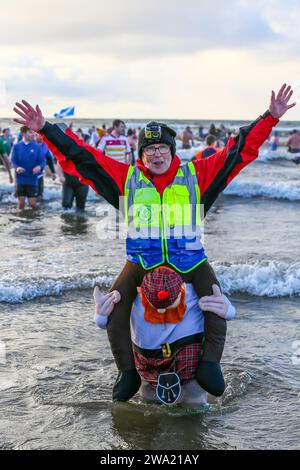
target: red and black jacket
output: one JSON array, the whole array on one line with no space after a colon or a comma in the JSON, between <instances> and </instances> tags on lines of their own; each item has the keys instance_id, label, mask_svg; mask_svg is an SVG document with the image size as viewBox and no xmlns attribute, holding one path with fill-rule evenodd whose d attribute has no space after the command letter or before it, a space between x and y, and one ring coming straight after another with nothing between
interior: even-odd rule
<instances>
[{"instance_id":1,"label":"red and black jacket","mask_svg":"<svg viewBox=\"0 0 300 470\"><path fill-rule=\"evenodd\" d=\"M78 177L81 182L89 185L100 195L116 208L119 209L119 197L124 195L124 189L129 165L112 159L104 155L102 151L86 144L67 128L63 131L59 125L46 122L40 132L44 141L55 156L66 173ZM220 151L205 159L193 161L198 179L201 197L201 202L204 206L205 215L219 195L239 172L247 165L257 158L260 147L268 137L272 129L279 121L267 111L255 121L249 125L240 128L239 134L235 138L230 138L226 146ZM167 172L161 175L151 174L139 158L137 165L152 182L161 195L166 187L171 184L174 179L180 164L179 158L175 155Z\"/></svg>"}]
</instances>

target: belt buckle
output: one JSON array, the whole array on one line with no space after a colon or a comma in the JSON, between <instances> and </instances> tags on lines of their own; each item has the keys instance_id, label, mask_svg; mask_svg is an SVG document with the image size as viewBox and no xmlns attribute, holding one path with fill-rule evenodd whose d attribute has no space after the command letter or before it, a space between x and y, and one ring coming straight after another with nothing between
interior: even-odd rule
<instances>
[{"instance_id":1,"label":"belt buckle","mask_svg":"<svg viewBox=\"0 0 300 470\"><path fill-rule=\"evenodd\" d=\"M162 354L164 358L170 358L172 354L170 346L168 342L161 345L162 350Z\"/></svg>"}]
</instances>

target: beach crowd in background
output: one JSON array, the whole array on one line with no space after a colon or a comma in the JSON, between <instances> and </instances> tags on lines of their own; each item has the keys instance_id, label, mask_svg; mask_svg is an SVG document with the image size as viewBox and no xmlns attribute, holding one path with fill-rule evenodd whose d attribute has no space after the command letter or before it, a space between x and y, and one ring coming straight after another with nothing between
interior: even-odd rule
<instances>
[{"instance_id":1,"label":"beach crowd in background","mask_svg":"<svg viewBox=\"0 0 300 470\"><path fill-rule=\"evenodd\" d=\"M72 176L64 172L54 156L43 141L41 136L22 125L17 135L13 134L10 128L0 129L0 163L2 170L7 172L9 183L15 186L15 196L18 201L18 209L24 209L27 199L30 207L34 208L43 200L44 186L44 176L62 184L62 208L71 209L75 200L77 211L84 211L88 193L88 186L80 182L76 176ZM131 128L126 129L126 123L122 120L116 118L108 128L105 123L100 127L80 128L74 129L74 124L70 123L69 128L86 144L102 150L106 156L128 164L135 165L137 157L137 149L138 137L141 127ZM189 125L179 132L177 138L177 149L188 150L190 151L188 160L208 158L226 145L229 139L237 135L238 129L228 129L222 122L218 127L213 123L208 127L201 126L193 131ZM287 136L282 136L277 129L270 135L267 145L271 152L277 152L279 148L285 147L287 152L293 154L291 159L295 164L300 164L300 130L294 129L289 131Z\"/></svg>"}]
</instances>

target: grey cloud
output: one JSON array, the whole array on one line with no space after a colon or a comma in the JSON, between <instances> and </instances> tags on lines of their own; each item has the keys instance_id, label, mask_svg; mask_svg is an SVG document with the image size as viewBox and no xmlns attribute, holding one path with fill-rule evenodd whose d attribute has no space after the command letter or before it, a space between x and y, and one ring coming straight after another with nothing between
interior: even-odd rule
<instances>
[{"instance_id":1,"label":"grey cloud","mask_svg":"<svg viewBox=\"0 0 300 470\"><path fill-rule=\"evenodd\" d=\"M12 26L10 20L2 19L0 31L0 44L21 44L25 52L27 47L42 47L74 53L89 52L114 56L120 59L129 57L133 58L180 54L220 48L230 48L251 47L279 41L280 35L274 32L258 7L237 0L217 1L212 2L206 1L190 0L179 5L169 0L153 0L143 3L134 0L126 1L115 1L109 6L107 1L89 1L85 4L76 0L62 2L55 0L46 3L46 14L36 19L30 5L39 2L29 1L29 8L14 20L14 34L11 34Z\"/></svg>"},{"instance_id":2,"label":"grey cloud","mask_svg":"<svg viewBox=\"0 0 300 470\"><path fill-rule=\"evenodd\" d=\"M89 83L83 82L78 79L78 71L74 69L73 76L68 79L62 79L58 77L53 69L49 67L34 64L28 57L25 62L34 73L29 74L21 73L17 75L11 75L7 81L6 85L7 93L17 99L29 97L33 94L37 96L50 96L60 97L66 100L74 100L84 98L90 98L104 102L119 101L134 96L136 100L142 100L146 103L155 101L155 81L150 79L138 80L128 76L121 78L112 76L103 80L100 74L96 81L94 76L94 81Z\"/></svg>"}]
</instances>

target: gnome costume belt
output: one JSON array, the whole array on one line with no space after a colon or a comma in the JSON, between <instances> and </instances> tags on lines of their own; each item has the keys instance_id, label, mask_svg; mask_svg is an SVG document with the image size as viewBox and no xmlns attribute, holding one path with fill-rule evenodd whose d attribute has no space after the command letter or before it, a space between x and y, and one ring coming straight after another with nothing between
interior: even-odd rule
<instances>
[{"instance_id":1,"label":"gnome costume belt","mask_svg":"<svg viewBox=\"0 0 300 470\"><path fill-rule=\"evenodd\" d=\"M139 353L143 356L147 358L160 359L164 359L172 357L176 352L179 349L183 346L196 343L203 344L205 340L204 333L202 332L185 337L178 340L172 343L166 343L162 344L160 349L144 349L139 347L133 343L133 350Z\"/></svg>"}]
</instances>

